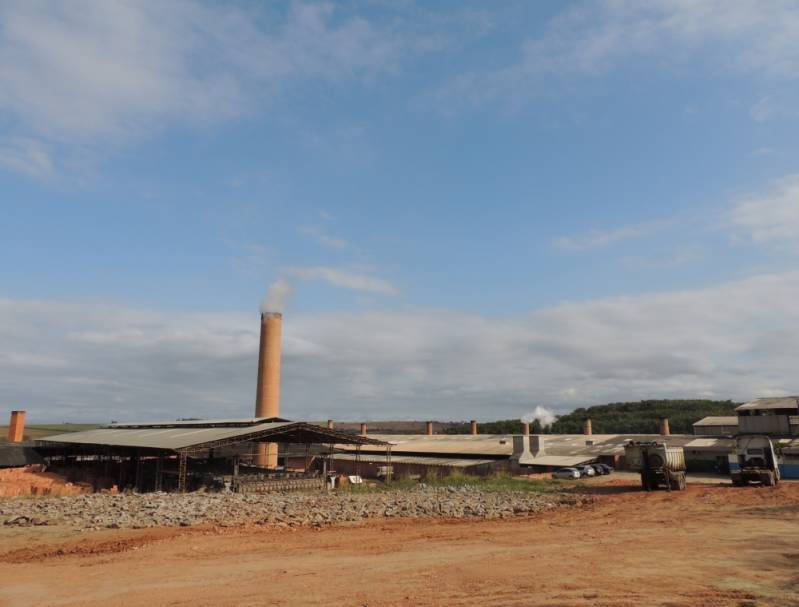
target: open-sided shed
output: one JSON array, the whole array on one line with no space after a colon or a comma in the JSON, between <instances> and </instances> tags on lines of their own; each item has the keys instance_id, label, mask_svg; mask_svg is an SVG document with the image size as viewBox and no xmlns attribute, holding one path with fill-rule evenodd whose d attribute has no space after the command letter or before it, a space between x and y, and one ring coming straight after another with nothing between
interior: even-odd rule
<instances>
[{"instance_id":1,"label":"open-sided shed","mask_svg":"<svg viewBox=\"0 0 799 607\"><path fill-rule=\"evenodd\" d=\"M63 458L64 462L86 457L129 459L136 464L136 483L138 487L142 459L147 458L155 462L155 488L160 490L164 460L177 460L177 487L179 491L185 490L189 458L205 455L212 459L214 453L233 452L232 472L234 477L238 476L239 454L234 447L248 443L304 444L309 455L311 445L326 445L331 452L335 445L349 445L359 453L362 445L384 448L388 465L390 470L391 445L387 442L369 437L345 433L306 422L296 422L275 418L252 418L224 420L197 420L116 424L86 431L49 436L37 442L44 457Z\"/></svg>"}]
</instances>

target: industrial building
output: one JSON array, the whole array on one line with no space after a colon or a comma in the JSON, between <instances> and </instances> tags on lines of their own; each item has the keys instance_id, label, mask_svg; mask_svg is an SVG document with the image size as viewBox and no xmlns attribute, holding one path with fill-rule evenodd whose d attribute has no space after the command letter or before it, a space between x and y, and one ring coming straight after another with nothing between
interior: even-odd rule
<instances>
[{"instance_id":1,"label":"industrial building","mask_svg":"<svg viewBox=\"0 0 799 607\"><path fill-rule=\"evenodd\" d=\"M204 486L219 486L244 491L321 487L331 473L390 479L392 475L426 478L459 472L476 476L500 472L543 472L597 461L616 467L623 466L624 446L629 441L665 441L684 450L688 471L729 473L737 434L766 434L774 438L785 478L799 478L799 397L760 399L737 407L737 417L708 417L693 424L693 435L671 435L668 419L661 419L659 435L593 434L591 419L585 420L582 435L530 435L528 424L520 424L520 434L478 435L476 421L471 420L469 435L435 435L433 422L427 422L424 435L368 435L367 423L360 423L360 434L336 431L332 419L324 426L280 418L280 381L282 314L266 311L261 314L259 352L254 417L243 419L197 420L114 424L97 429L56 435L0 454L0 463L42 461L51 468L101 488L111 485L146 490L187 490ZM9 443L20 443L24 433L25 411L13 411L9 428Z\"/></svg>"},{"instance_id":2,"label":"industrial building","mask_svg":"<svg viewBox=\"0 0 799 607\"><path fill-rule=\"evenodd\" d=\"M700 436L735 436L738 432L738 416L710 416L702 419L692 424L694 434Z\"/></svg>"},{"instance_id":3,"label":"industrial building","mask_svg":"<svg viewBox=\"0 0 799 607\"><path fill-rule=\"evenodd\" d=\"M329 457L334 445L346 445L355 448L357 464L361 447L382 448L385 466L391 466L391 445L378 439L343 433L304 422L293 422L277 418L254 418L250 419L204 420L116 424L92 430L50 436L38 442L37 450L51 468L69 475L84 470L87 479L106 486L130 487L140 491L178 490L183 491L206 486L226 487L235 490L251 490L254 484L264 491L297 488L322 488L329 465ZM285 451L284 461L291 447L299 447L303 465L293 468L278 465L277 457L278 445ZM274 445L276 459L274 468L264 469L259 463L264 453L263 444Z\"/></svg>"},{"instance_id":4,"label":"industrial building","mask_svg":"<svg viewBox=\"0 0 799 607\"><path fill-rule=\"evenodd\" d=\"M605 463L614 467L623 467L624 445L629 441L667 441L669 445L683 447L690 471L728 473L728 454L734 446L734 440L727 437L704 437L669 434L667 419L661 422L661 434L634 435L628 434L593 434L589 419L583 434L569 435L546 434L529 435L529 426L520 424L521 434L487 435L472 434L468 435L373 435L378 439L392 443L392 459L413 458L414 466L421 466L426 462L435 467L430 473L440 474L446 460L458 461L450 468L479 474L503 470L522 472L547 472L558 468L596 462ZM362 449L362 458L377 453L365 445ZM342 451L351 451L352 447L342 446ZM335 455L334 459L346 460L343 456Z\"/></svg>"}]
</instances>

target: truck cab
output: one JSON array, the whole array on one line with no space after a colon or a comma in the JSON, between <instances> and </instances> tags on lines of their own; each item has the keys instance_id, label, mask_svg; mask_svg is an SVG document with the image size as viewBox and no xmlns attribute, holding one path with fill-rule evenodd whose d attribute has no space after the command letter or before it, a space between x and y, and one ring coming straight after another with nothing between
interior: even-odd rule
<instances>
[{"instance_id":1,"label":"truck cab","mask_svg":"<svg viewBox=\"0 0 799 607\"><path fill-rule=\"evenodd\" d=\"M732 484L736 486L743 486L753 483L758 483L764 486L774 486L780 481L780 474L777 456L770 438L766 436L755 435L751 436L739 436L736 442L736 447L734 458L730 463Z\"/></svg>"}]
</instances>

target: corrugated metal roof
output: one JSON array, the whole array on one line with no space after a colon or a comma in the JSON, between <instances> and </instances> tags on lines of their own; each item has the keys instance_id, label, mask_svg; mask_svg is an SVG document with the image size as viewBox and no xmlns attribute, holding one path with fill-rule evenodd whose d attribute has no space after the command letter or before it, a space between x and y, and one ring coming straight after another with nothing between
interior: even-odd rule
<instances>
[{"instance_id":1,"label":"corrugated metal roof","mask_svg":"<svg viewBox=\"0 0 799 607\"><path fill-rule=\"evenodd\" d=\"M324 442L349 441L354 444L363 443L381 446L384 442L371 437L350 436L345 434L302 422L269 422L245 427L176 427L106 428L49 436L40 442L96 445L177 451L182 449L197 448L209 443L226 440L246 441L250 435L273 431L286 432L296 425L297 431L321 435L326 438Z\"/></svg>"},{"instance_id":2,"label":"corrugated metal roof","mask_svg":"<svg viewBox=\"0 0 799 607\"><path fill-rule=\"evenodd\" d=\"M697 438L682 445L684 449L698 450L709 449L713 450L725 448L729 448L731 449L735 447L735 439L731 438L715 438L703 437L701 438Z\"/></svg>"},{"instance_id":3,"label":"corrugated metal roof","mask_svg":"<svg viewBox=\"0 0 799 607\"><path fill-rule=\"evenodd\" d=\"M495 463L497 460L489 459L471 459L443 458L420 456L398 456L392 455L391 460L392 464L396 463L451 467L468 467ZM375 463L383 465L387 463L385 456L365 454L361 456L361 462L371 463ZM353 454L333 454L333 459L348 461L354 461L357 457Z\"/></svg>"},{"instance_id":4,"label":"corrugated metal roof","mask_svg":"<svg viewBox=\"0 0 799 607\"><path fill-rule=\"evenodd\" d=\"M234 427L251 426L268 422L286 422L291 421L286 419L274 417L254 417L250 418L206 419L198 419L167 421L133 422L114 422L103 428L136 428L159 427Z\"/></svg>"},{"instance_id":5,"label":"corrugated metal roof","mask_svg":"<svg viewBox=\"0 0 799 607\"><path fill-rule=\"evenodd\" d=\"M585 463L595 459L595 456L589 455L568 456L546 455L536 457L520 459L520 464L527 465L553 467L569 467Z\"/></svg>"},{"instance_id":6,"label":"corrugated metal roof","mask_svg":"<svg viewBox=\"0 0 799 607\"><path fill-rule=\"evenodd\" d=\"M693 426L738 426L738 416L708 416L694 423Z\"/></svg>"},{"instance_id":7,"label":"corrugated metal roof","mask_svg":"<svg viewBox=\"0 0 799 607\"><path fill-rule=\"evenodd\" d=\"M456 457L459 455L497 457L510 456L513 452L513 435L373 435L373 437L393 443L392 453L397 455L406 454L425 454ZM624 445L628 440L645 441L665 441L671 446L682 446L697 438L694 434L662 436L658 434L643 435L621 434L607 435L603 434L585 435L581 434L573 435L547 434L540 435L547 455L585 457L589 459L603 455L620 455L624 453ZM709 440L722 441L729 440L722 438L714 438ZM342 449L350 450L355 447L342 446ZM723 444L719 443L719 448L726 448Z\"/></svg>"},{"instance_id":8,"label":"corrugated metal roof","mask_svg":"<svg viewBox=\"0 0 799 607\"><path fill-rule=\"evenodd\" d=\"M787 396L789 397L769 398L762 398L743 404L736 408L736 411L740 411L764 409L794 409L799 408L799 397L795 396Z\"/></svg>"}]
</instances>

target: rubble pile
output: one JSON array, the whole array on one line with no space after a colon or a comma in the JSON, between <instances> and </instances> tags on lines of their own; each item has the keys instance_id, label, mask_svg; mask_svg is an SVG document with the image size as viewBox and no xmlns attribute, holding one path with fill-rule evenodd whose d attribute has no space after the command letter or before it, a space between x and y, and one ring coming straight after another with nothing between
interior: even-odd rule
<instances>
[{"instance_id":1,"label":"rubble pile","mask_svg":"<svg viewBox=\"0 0 799 607\"><path fill-rule=\"evenodd\" d=\"M86 529L111 528L137 528L207 524L226 526L249 524L261 524L285 527L306 525L317 526L367 519L388 517L499 518L530 515L562 506L580 506L587 498L573 495L520 492L487 492L467 487L427 488L413 490L355 493L310 494L306 493L264 494L173 494L169 493L123 494L97 494L49 498L0 500L0 520L6 525L62 525Z\"/></svg>"}]
</instances>

